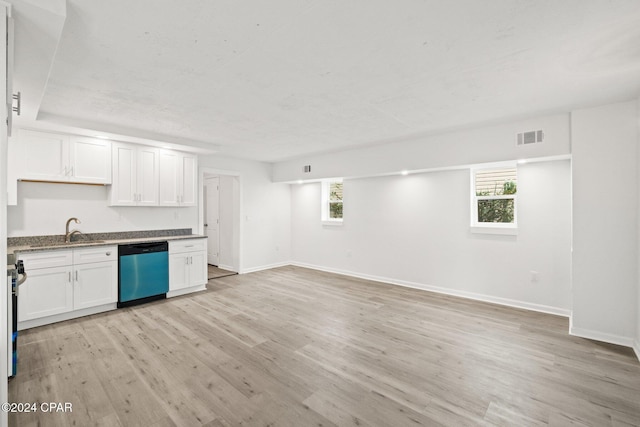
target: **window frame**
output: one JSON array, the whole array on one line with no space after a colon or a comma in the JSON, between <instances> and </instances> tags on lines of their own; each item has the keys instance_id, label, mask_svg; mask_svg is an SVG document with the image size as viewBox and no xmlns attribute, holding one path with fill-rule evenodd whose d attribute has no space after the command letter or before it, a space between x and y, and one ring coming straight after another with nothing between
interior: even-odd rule
<instances>
[{"instance_id":1,"label":"window frame","mask_svg":"<svg viewBox=\"0 0 640 427\"><path fill-rule=\"evenodd\" d=\"M518 165L515 163L510 163L488 164L475 166L470 168L470 230L472 233L516 235L518 231ZM516 194L481 196L476 195L476 176L478 172L499 170L502 169L514 169L516 176ZM508 223L490 222L479 222L478 217L478 202L482 200L510 200L511 198L514 202L514 207L513 222Z\"/></svg>"},{"instance_id":2,"label":"window frame","mask_svg":"<svg viewBox=\"0 0 640 427\"><path fill-rule=\"evenodd\" d=\"M336 183L344 184L343 178L334 178L330 179L322 180L321 185L321 222L325 225L342 225L344 218L344 192L343 194L342 200L331 200L330 196L331 192L331 184ZM341 203L343 209L341 218L330 218L330 203ZM344 185L342 190L344 191Z\"/></svg>"}]
</instances>

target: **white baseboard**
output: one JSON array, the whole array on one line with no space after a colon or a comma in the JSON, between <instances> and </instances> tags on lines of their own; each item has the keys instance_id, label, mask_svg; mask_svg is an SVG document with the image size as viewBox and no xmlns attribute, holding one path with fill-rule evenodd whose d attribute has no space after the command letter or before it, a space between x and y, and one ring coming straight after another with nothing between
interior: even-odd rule
<instances>
[{"instance_id":1,"label":"white baseboard","mask_svg":"<svg viewBox=\"0 0 640 427\"><path fill-rule=\"evenodd\" d=\"M637 358L640 362L640 338L638 338L634 340L634 343L633 348Z\"/></svg>"},{"instance_id":2,"label":"white baseboard","mask_svg":"<svg viewBox=\"0 0 640 427\"><path fill-rule=\"evenodd\" d=\"M480 301L502 305L566 317L570 317L570 310L556 307L537 304L516 300L457 290L433 286L420 283L406 281L390 278L364 274L343 270L329 268L298 262L291 262L291 265L353 277L384 283L402 286L443 294Z\"/></svg>"},{"instance_id":3,"label":"white baseboard","mask_svg":"<svg viewBox=\"0 0 640 427\"><path fill-rule=\"evenodd\" d=\"M627 337L596 331L570 326L569 334L575 336L588 339L629 347L634 347L633 338ZM638 355L638 350L636 350L636 354Z\"/></svg>"},{"instance_id":4,"label":"white baseboard","mask_svg":"<svg viewBox=\"0 0 640 427\"><path fill-rule=\"evenodd\" d=\"M191 287L181 289L167 292L166 297L170 298L191 293L206 290L206 282L205 284L201 284Z\"/></svg>"},{"instance_id":5,"label":"white baseboard","mask_svg":"<svg viewBox=\"0 0 640 427\"><path fill-rule=\"evenodd\" d=\"M115 302L94 307L76 310L46 317L18 322L18 329L19 331L31 328L76 318L100 313L117 309L117 303Z\"/></svg>"},{"instance_id":6,"label":"white baseboard","mask_svg":"<svg viewBox=\"0 0 640 427\"><path fill-rule=\"evenodd\" d=\"M244 274L256 272L275 268L291 265L294 265L290 262L279 262L281 263L277 263L266 265L248 268L242 268L239 274Z\"/></svg>"},{"instance_id":7,"label":"white baseboard","mask_svg":"<svg viewBox=\"0 0 640 427\"><path fill-rule=\"evenodd\" d=\"M216 266L221 269L235 272L236 271L234 267L229 265L218 264L220 265Z\"/></svg>"}]
</instances>

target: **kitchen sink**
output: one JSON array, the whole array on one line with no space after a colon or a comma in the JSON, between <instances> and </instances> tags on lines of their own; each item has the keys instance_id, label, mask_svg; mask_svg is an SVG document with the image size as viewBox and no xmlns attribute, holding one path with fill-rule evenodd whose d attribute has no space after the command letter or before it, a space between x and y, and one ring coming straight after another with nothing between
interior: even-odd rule
<instances>
[{"instance_id":1,"label":"kitchen sink","mask_svg":"<svg viewBox=\"0 0 640 427\"><path fill-rule=\"evenodd\" d=\"M68 243L64 242L43 243L39 244L30 245L31 248L54 247L62 247L82 245L100 244L105 242L102 240L85 240L81 241L77 241Z\"/></svg>"}]
</instances>

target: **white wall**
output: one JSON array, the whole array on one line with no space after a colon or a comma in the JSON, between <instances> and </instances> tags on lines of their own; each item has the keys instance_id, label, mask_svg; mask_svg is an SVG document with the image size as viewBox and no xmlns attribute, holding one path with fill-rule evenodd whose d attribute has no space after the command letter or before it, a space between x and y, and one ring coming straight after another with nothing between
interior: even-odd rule
<instances>
[{"instance_id":1,"label":"white wall","mask_svg":"<svg viewBox=\"0 0 640 427\"><path fill-rule=\"evenodd\" d=\"M636 168L637 172L639 196L638 199L638 213L637 217L638 221L638 256L637 265L638 271L637 294L636 319L636 332L634 346L635 353L640 361L640 97L638 97L636 104L637 121L638 143L637 155L638 153Z\"/></svg>"},{"instance_id":2,"label":"white wall","mask_svg":"<svg viewBox=\"0 0 640 427\"><path fill-rule=\"evenodd\" d=\"M573 289L573 312L571 322L571 334L631 346L636 335L638 303L638 156L638 114L636 102L626 102L579 110L572 113L573 193L573 255L572 259Z\"/></svg>"},{"instance_id":3,"label":"white wall","mask_svg":"<svg viewBox=\"0 0 640 427\"><path fill-rule=\"evenodd\" d=\"M403 170L420 170L526 158L549 157L570 154L570 122L568 113L509 122L497 125L451 132L430 136L414 136L403 141L327 154L307 156L275 164L273 178L275 182L287 182L334 177L359 177L393 173ZM516 133L528 131L544 129L545 137L544 143L516 147ZM311 173L303 173L303 165L311 165Z\"/></svg>"},{"instance_id":4,"label":"white wall","mask_svg":"<svg viewBox=\"0 0 640 427\"><path fill-rule=\"evenodd\" d=\"M570 308L570 162L565 160L519 165L518 198L519 234L515 236L470 234L470 178L468 169L348 180L344 180L344 226L323 226L320 222L320 183L292 185L292 260L297 264L428 289L567 315ZM539 279L535 284L531 280L531 271L538 271Z\"/></svg>"},{"instance_id":5,"label":"white wall","mask_svg":"<svg viewBox=\"0 0 640 427\"><path fill-rule=\"evenodd\" d=\"M102 186L31 182L18 182L18 206L8 206L8 237L37 235L64 234L66 220L71 217L77 217L82 224L73 224L73 228L88 233L130 231L163 229L190 228L197 232L198 222L198 209L194 207L114 207L108 206L107 186Z\"/></svg>"},{"instance_id":6,"label":"white wall","mask_svg":"<svg viewBox=\"0 0 640 427\"><path fill-rule=\"evenodd\" d=\"M211 168L239 173L241 189L241 219L240 223L241 249L241 272L248 272L276 266L288 264L291 256L290 248L291 244L290 209L290 186L285 184L274 184L271 180L271 165L266 163L219 157L215 156L200 156L199 163L200 168Z\"/></svg>"}]
</instances>

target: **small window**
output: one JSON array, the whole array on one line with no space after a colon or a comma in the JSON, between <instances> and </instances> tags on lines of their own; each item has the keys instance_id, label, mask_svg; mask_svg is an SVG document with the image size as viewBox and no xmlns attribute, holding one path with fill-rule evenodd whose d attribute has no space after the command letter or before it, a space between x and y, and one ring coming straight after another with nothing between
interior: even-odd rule
<instances>
[{"instance_id":1,"label":"small window","mask_svg":"<svg viewBox=\"0 0 640 427\"><path fill-rule=\"evenodd\" d=\"M481 169L472 170L472 226L502 228L515 228L517 221L517 205L516 201L517 185L517 171L515 167L503 168Z\"/></svg>"},{"instance_id":2,"label":"small window","mask_svg":"<svg viewBox=\"0 0 640 427\"><path fill-rule=\"evenodd\" d=\"M332 180L330 181L323 181L322 186L322 220L331 223L341 223L343 219L343 184L342 180Z\"/></svg>"}]
</instances>

